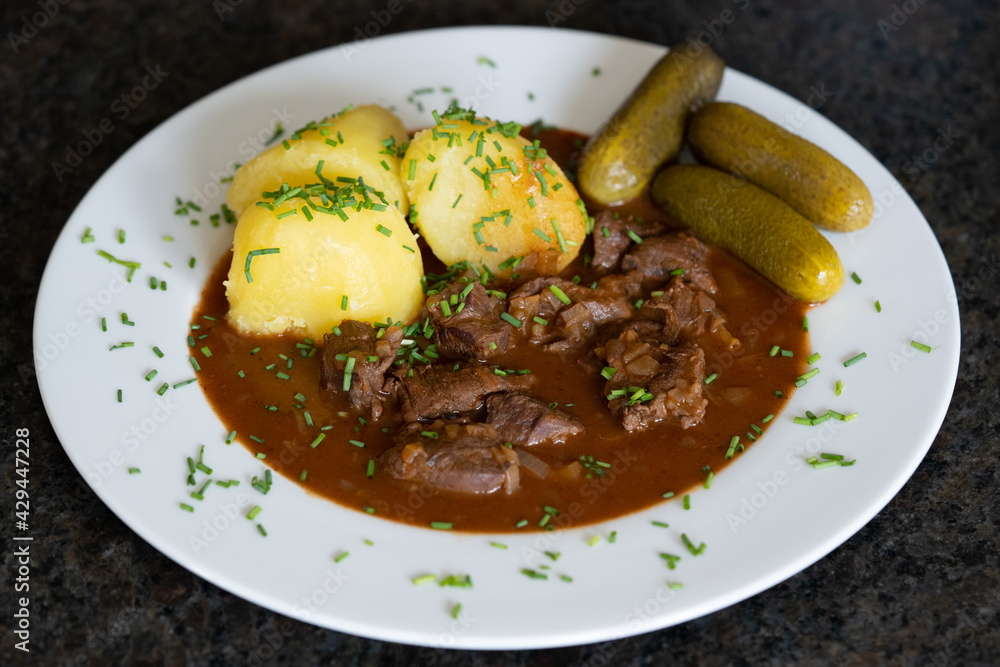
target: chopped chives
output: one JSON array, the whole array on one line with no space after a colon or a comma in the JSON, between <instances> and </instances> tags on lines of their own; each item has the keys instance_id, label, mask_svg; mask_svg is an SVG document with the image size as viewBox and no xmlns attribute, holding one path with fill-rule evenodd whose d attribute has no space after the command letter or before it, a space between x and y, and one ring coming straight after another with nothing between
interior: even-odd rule
<instances>
[{"instance_id":1,"label":"chopped chives","mask_svg":"<svg viewBox=\"0 0 1000 667\"><path fill-rule=\"evenodd\" d=\"M246 517L248 520L252 520L259 515L262 510L260 506L256 505L247 513Z\"/></svg>"},{"instance_id":2,"label":"chopped chives","mask_svg":"<svg viewBox=\"0 0 1000 667\"><path fill-rule=\"evenodd\" d=\"M644 240L634 231L630 229L627 232L627 236L634 242L637 244L641 244Z\"/></svg>"},{"instance_id":3,"label":"chopped chives","mask_svg":"<svg viewBox=\"0 0 1000 667\"><path fill-rule=\"evenodd\" d=\"M546 580L548 579L548 575L536 571L528 568L524 568L520 570L523 575L530 577L528 578Z\"/></svg>"},{"instance_id":4,"label":"chopped chives","mask_svg":"<svg viewBox=\"0 0 1000 667\"><path fill-rule=\"evenodd\" d=\"M797 380L802 381L804 385L804 382L811 378L820 373L820 369L815 368L798 377Z\"/></svg>"},{"instance_id":5,"label":"chopped chives","mask_svg":"<svg viewBox=\"0 0 1000 667\"><path fill-rule=\"evenodd\" d=\"M340 306L341 311L345 311L348 309L349 301L349 297L346 295L342 295Z\"/></svg>"},{"instance_id":6,"label":"chopped chives","mask_svg":"<svg viewBox=\"0 0 1000 667\"><path fill-rule=\"evenodd\" d=\"M502 319L516 328L521 328L522 324L521 320L518 319L506 312L501 313L501 319Z\"/></svg>"},{"instance_id":7,"label":"chopped chives","mask_svg":"<svg viewBox=\"0 0 1000 667\"><path fill-rule=\"evenodd\" d=\"M523 519L519 521L515 524L516 529L517 528L521 528L527 525L529 520Z\"/></svg>"},{"instance_id":8,"label":"chopped chives","mask_svg":"<svg viewBox=\"0 0 1000 667\"><path fill-rule=\"evenodd\" d=\"M430 527L437 530L451 530L453 525L452 523L448 522L443 522L433 521L430 523Z\"/></svg>"},{"instance_id":9,"label":"chopped chives","mask_svg":"<svg viewBox=\"0 0 1000 667\"><path fill-rule=\"evenodd\" d=\"M145 376L145 380L148 382L152 380L157 374L159 372L155 369L153 369Z\"/></svg>"},{"instance_id":10,"label":"chopped chives","mask_svg":"<svg viewBox=\"0 0 1000 667\"><path fill-rule=\"evenodd\" d=\"M345 392L350 390L353 371L356 361L355 357L349 356L346 362L342 387Z\"/></svg>"},{"instance_id":11,"label":"chopped chives","mask_svg":"<svg viewBox=\"0 0 1000 667\"><path fill-rule=\"evenodd\" d=\"M928 345L911 340L910 345L914 348L921 351L929 354L933 349Z\"/></svg>"},{"instance_id":12,"label":"chopped chives","mask_svg":"<svg viewBox=\"0 0 1000 667\"><path fill-rule=\"evenodd\" d=\"M862 280L858 275L856 272L852 272L851 277L853 281L857 284L862 284Z\"/></svg>"},{"instance_id":13,"label":"chopped chives","mask_svg":"<svg viewBox=\"0 0 1000 667\"><path fill-rule=\"evenodd\" d=\"M333 559L335 563L339 563L349 556L349 552L345 551L339 554Z\"/></svg>"},{"instance_id":14,"label":"chopped chives","mask_svg":"<svg viewBox=\"0 0 1000 667\"><path fill-rule=\"evenodd\" d=\"M703 541L697 548L694 545L685 533L681 533L681 539L692 555L699 555L704 552L705 548L705 544Z\"/></svg>"},{"instance_id":15,"label":"chopped chives","mask_svg":"<svg viewBox=\"0 0 1000 667\"><path fill-rule=\"evenodd\" d=\"M459 603L454 605L451 611L451 616L453 619L457 619L460 613L463 605Z\"/></svg>"},{"instance_id":16,"label":"chopped chives","mask_svg":"<svg viewBox=\"0 0 1000 667\"><path fill-rule=\"evenodd\" d=\"M879 299L878 301L877 299L874 303L875 308L877 313L881 313L882 310Z\"/></svg>"},{"instance_id":17,"label":"chopped chives","mask_svg":"<svg viewBox=\"0 0 1000 667\"><path fill-rule=\"evenodd\" d=\"M820 359L821 359L821 356L818 352L813 354L807 358L807 364L811 365L813 364Z\"/></svg>"},{"instance_id":18,"label":"chopped chives","mask_svg":"<svg viewBox=\"0 0 1000 667\"><path fill-rule=\"evenodd\" d=\"M129 474L138 474L141 472L140 468L136 467L130 467L128 470Z\"/></svg>"},{"instance_id":19,"label":"chopped chives","mask_svg":"<svg viewBox=\"0 0 1000 667\"><path fill-rule=\"evenodd\" d=\"M804 316L802 320L802 326L803 330L807 332L809 331L808 318Z\"/></svg>"},{"instance_id":20,"label":"chopped chives","mask_svg":"<svg viewBox=\"0 0 1000 667\"><path fill-rule=\"evenodd\" d=\"M867 353L863 352L859 354L844 362L843 363L844 367L848 367L858 362L867 357Z\"/></svg>"},{"instance_id":21,"label":"chopped chives","mask_svg":"<svg viewBox=\"0 0 1000 667\"><path fill-rule=\"evenodd\" d=\"M838 379L836 382L835 391L836 396L841 396L843 389L844 385L843 381Z\"/></svg>"},{"instance_id":22,"label":"chopped chives","mask_svg":"<svg viewBox=\"0 0 1000 667\"><path fill-rule=\"evenodd\" d=\"M311 443L310 447L313 448L317 447L326 437L326 433L320 432L316 437Z\"/></svg>"},{"instance_id":23,"label":"chopped chives","mask_svg":"<svg viewBox=\"0 0 1000 667\"><path fill-rule=\"evenodd\" d=\"M563 304L568 305L572 302L570 298L558 287L555 285L550 285L549 289L552 293L556 295Z\"/></svg>"},{"instance_id":24,"label":"chopped chives","mask_svg":"<svg viewBox=\"0 0 1000 667\"><path fill-rule=\"evenodd\" d=\"M117 392L117 402L122 404L123 400L123 394L122 389L118 389Z\"/></svg>"},{"instance_id":25,"label":"chopped chives","mask_svg":"<svg viewBox=\"0 0 1000 667\"><path fill-rule=\"evenodd\" d=\"M685 494L683 498L683 508L686 510L690 510L691 505L690 502L690 496L689 494Z\"/></svg>"},{"instance_id":26,"label":"chopped chives","mask_svg":"<svg viewBox=\"0 0 1000 667\"><path fill-rule=\"evenodd\" d=\"M373 478L375 469L375 463L374 459L369 459L367 466L366 473L366 477Z\"/></svg>"},{"instance_id":27,"label":"chopped chives","mask_svg":"<svg viewBox=\"0 0 1000 667\"><path fill-rule=\"evenodd\" d=\"M718 373L712 373L711 375L706 378L705 377L704 384L709 384L713 381L718 377Z\"/></svg>"},{"instance_id":28,"label":"chopped chives","mask_svg":"<svg viewBox=\"0 0 1000 667\"><path fill-rule=\"evenodd\" d=\"M668 568L672 570L676 568L676 562L682 557L675 555L662 552L658 555L666 561Z\"/></svg>"},{"instance_id":29,"label":"chopped chives","mask_svg":"<svg viewBox=\"0 0 1000 667\"><path fill-rule=\"evenodd\" d=\"M509 547L505 544L493 541L492 540L489 544L493 547L505 550Z\"/></svg>"},{"instance_id":30,"label":"chopped chives","mask_svg":"<svg viewBox=\"0 0 1000 667\"><path fill-rule=\"evenodd\" d=\"M780 350L780 346L776 345L773 345L769 352L769 356L773 357L777 355L778 354Z\"/></svg>"},{"instance_id":31,"label":"chopped chives","mask_svg":"<svg viewBox=\"0 0 1000 667\"><path fill-rule=\"evenodd\" d=\"M348 440L349 443L360 448L364 448L365 447L365 443L361 441L355 440L351 439L353 440Z\"/></svg>"},{"instance_id":32,"label":"chopped chives","mask_svg":"<svg viewBox=\"0 0 1000 667\"><path fill-rule=\"evenodd\" d=\"M437 579L436 575L432 574L426 574L415 577L411 580L414 585L420 585L433 582Z\"/></svg>"},{"instance_id":33,"label":"chopped chives","mask_svg":"<svg viewBox=\"0 0 1000 667\"><path fill-rule=\"evenodd\" d=\"M672 492L667 492L663 494L662 493L662 498L667 499L672 498L675 494L675 493L671 491Z\"/></svg>"},{"instance_id":34,"label":"chopped chives","mask_svg":"<svg viewBox=\"0 0 1000 667\"><path fill-rule=\"evenodd\" d=\"M156 393L161 396L169 389L169 384L165 382L164 382L157 391Z\"/></svg>"},{"instance_id":35,"label":"chopped chives","mask_svg":"<svg viewBox=\"0 0 1000 667\"><path fill-rule=\"evenodd\" d=\"M189 505L184 503L180 503L179 505L182 510L189 512L194 512L194 508L193 507Z\"/></svg>"},{"instance_id":36,"label":"chopped chives","mask_svg":"<svg viewBox=\"0 0 1000 667\"><path fill-rule=\"evenodd\" d=\"M657 521L651 521L652 525L658 527L664 528L668 528L669 524L663 522Z\"/></svg>"}]
</instances>

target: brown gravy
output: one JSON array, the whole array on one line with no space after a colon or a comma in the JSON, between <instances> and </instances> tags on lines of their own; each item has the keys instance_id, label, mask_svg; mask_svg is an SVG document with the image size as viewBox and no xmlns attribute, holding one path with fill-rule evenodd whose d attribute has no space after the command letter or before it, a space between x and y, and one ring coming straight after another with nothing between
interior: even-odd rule
<instances>
[{"instance_id":1,"label":"brown gravy","mask_svg":"<svg viewBox=\"0 0 1000 667\"><path fill-rule=\"evenodd\" d=\"M230 252L220 259L208 282L192 320L196 356L202 370L196 376L210 404L238 441L277 473L324 498L384 518L427 527L432 522L450 522L456 530L491 532L538 531L547 505L561 511L545 528L590 524L638 511L660 502L669 491L676 500L730 463L724 457L732 437L738 435L743 446L766 446L766 441L751 444L748 432L761 439L751 423L766 432L765 416L779 414L793 393L795 378L804 371L810 343L801 323L808 307L789 298L741 261L713 247L708 262L720 287L715 300L727 317L729 328L744 344L738 357L705 341L706 375L719 374L704 390L709 403L703 423L686 430L675 424L664 424L630 436L607 411L602 378L524 343L493 362L504 368L530 368L537 381L532 392L582 420L587 432L561 445L537 445L529 451L553 467L544 481L524 469L518 491L478 496L418 487L389 477L376 467L373 478L367 476L369 462L390 446L399 421L391 409L377 422L366 423L350 412L345 399L324 394L319 382L322 340L313 354L298 336L242 336L226 322L228 307L223 284L231 262ZM547 130L539 135L545 147L564 167L578 154L579 134ZM611 465L583 479L559 472L558 467L577 461L583 455ZM621 208L622 213L661 217L645 200ZM579 274L586 283L592 278L579 259L563 273L567 278ZM773 345L792 351L793 356L768 356ZM213 353L210 358L197 351L206 344ZM325 436L315 447L310 446L321 433Z\"/></svg>"}]
</instances>

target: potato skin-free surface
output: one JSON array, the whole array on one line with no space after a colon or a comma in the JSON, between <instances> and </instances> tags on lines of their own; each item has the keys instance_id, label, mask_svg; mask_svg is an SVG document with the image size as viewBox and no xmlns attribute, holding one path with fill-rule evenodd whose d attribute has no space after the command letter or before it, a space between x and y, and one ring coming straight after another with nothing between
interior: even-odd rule
<instances>
[{"instance_id":1,"label":"potato skin-free surface","mask_svg":"<svg viewBox=\"0 0 1000 667\"><path fill-rule=\"evenodd\" d=\"M738 104L717 102L706 105L692 116L689 123L687 138L693 153L701 162L746 179L785 201L794 209L821 228L841 232L854 231L865 227L870 223L873 212L873 201L869 190L856 174L827 152L808 141L787 131L758 114Z\"/></svg>"},{"instance_id":2,"label":"potato skin-free surface","mask_svg":"<svg viewBox=\"0 0 1000 667\"><path fill-rule=\"evenodd\" d=\"M580 190L592 200L605 205L634 198L646 188L659 168L678 153L684 137L685 124L692 109L714 98L720 86L725 63L707 46L697 54L689 56L683 48L675 47L654 66L624 104L586 146L579 169Z\"/></svg>"},{"instance_id":3,"label":"potato skin-free surface","mask_svg":"<svg viewBox=\"0 0 1000 667\"><path fill-rule=\"evenodd\" d=\"M319 160L324 160L322 175L335 182L337 177L362 178L366 184L383 193L388 204L395 205L405 216L409 206L398 175L399 158L381 142L392 137L398 147L406 143L408 135L402 123L394 114L377 105L362 105L318 123L315 129L302 130L300 139L283 136L277 144L263 152L238 169L227 193L227 204L238 216L258 199L263 191L275 191L284 183L294 186L319 183L321 179L315 174ZM281 143L281 139L288 141L288 149Z\"/></svg>"},{"instance_id":4,"label":"potato skin-free surface","mask_svg":"<svg viewBox=\"0 0 1000 667\"><path fill-rule=\"evenodd\" d=\"M424 299L420 281L424 269L415 238L400 212L390 205L383 212L372 209L345 210L348 220L332 215L317 213L310 222L301 212L303 200L292 198L271 210L251 205L240 218L235 229L233 262L226 283L226 295L230 305L229 320L239 331L274 335L288 331L318 340L343 320L352 319L372 323L388 319L410 321L417 316ZM252 282L248 282L245 273L245 262L250 251L277 247L281 252L253 256L250 267ZM389 237L376 229L377 224L393 232ZM276 216L299 209L299 213L280 219ZM348 298L346 310L341 307L345 294ZM418 251L411 253L404 245Z\"/></svg>"},{"instance_id":5,"label":"potato skin-free surface","mask_svg":"<svg viewBox=\"0 0 1000 667\"><path fill-rule=\"evenodd\" d=\"M805 302L823 302L835 294L844 283L844 270L836 251L811 223L780 199L746 181L734 187L730 182L730 175L709 167L690 165L669 166L655 178L651 187L651 195L657 206L694 231L700 238L723 247L738 256L792 297Z\"/></svg>"},{"instance_id":6,"label":"potato skin-free surface","mask_svg":"<svg viewBox=\"0 0 1000 667\"><path fill-rule=\"evenodd\" d=\"M495 273L502 273L498 266L511 257L522 257L534 252L545 257L535 267L542 273L556 273L577 257L587 231L587 223L575 188L555 162L518 134L499 131L495 122L485 118L472 119L445 119L440 126L417 132L400 164L400 176L411 204L410 222L417 227L436 256L447 264L468 260L478 267L484 265ZM560 232L565 250L558 244ZM479 174L489 176L488 184Z\"/></svg>"}]
</instances>

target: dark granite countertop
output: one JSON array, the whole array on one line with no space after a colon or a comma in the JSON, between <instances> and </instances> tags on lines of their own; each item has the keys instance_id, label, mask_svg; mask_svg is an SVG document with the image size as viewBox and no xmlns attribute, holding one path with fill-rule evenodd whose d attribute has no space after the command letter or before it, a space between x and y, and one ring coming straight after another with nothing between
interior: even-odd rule
<instances>
[{"instance_id":1,"label":"dark granite countertop","mask_svg":"<svg viewBox=\"0 0 1000 667\"><path fill-rule=\"evenodd\" d=\"M9 516L14 494L14 428L31 428L34 541L31 656L13 650L15 556L4 547L0 662L7 664L132 664L567 665L710 664L996 664L1000 657L1000 466L997 455L1000 377L996 323L1000 320L1000 178L999 4L990 1L856 0L835 3L714 0L709 2L560 0L512 2L404 2L384 34L447 25L500 24L547 25L551 16L563 16L562 27L611 33L667 45L702 31L728 7L745 7L737 22L725 27L712 45L728 64L803 100L819 82L835 93L821 112L856 138L895 174L930 221L958 285L963 351L954 398L939 436L912 479L877 517L833 553L794 577L742 603L674 628L600 645L527 652L441 652L358 638L294 621L237 598L192 574L150 547L95 498L58 444L42 406L32 370L31 326L34 303L46 258L67 217L100 175L137 140L187 104L244 75L285 59L355 38L355 29L388 3L234 0L189 2L34 0L2 3L4 44L0 45L0 313L0 422L3 426L2 541L13 545ZM170 72L169 88L147 97L71 172L57 175L51 165L82 132L107 114L109 102L129 90L148 64ZM931 150L940 131L955 139L941 152ZM930 149L934 159L915 169L914 159Z\"/></svg>"}]
</instances>

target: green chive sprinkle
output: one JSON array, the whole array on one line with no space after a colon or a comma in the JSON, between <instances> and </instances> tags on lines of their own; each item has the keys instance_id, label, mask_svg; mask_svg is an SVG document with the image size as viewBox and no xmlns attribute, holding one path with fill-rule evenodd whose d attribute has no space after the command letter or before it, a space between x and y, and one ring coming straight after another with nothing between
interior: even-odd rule
<instances>
[{"instance_id":1,"label":"green chive sprinkle","mask_svg":"<svg viewBox=\"0 0 1000 667\"><path fill-rule=\"evenodd\" d=\"M914 348L921 351L929 354L933 350L930 346L911 340L910 345Z\"/></svg>"},{"instance_id":2,"label":"green chive sprinkle","mask_svg":"<svg viewBox=\"0 0 1000 667\"><path fill-rule=\"evenodd\" d=\"M669 524L663 522L657 521L651 521L652 525L658 527L664 528L668 528Z\"/></svg>"},{"instance_id":3,"label":"green chive sprinkle","mask_svg":"<svg viewBox=\"0 0 1000 667\"><path fill-rule=\"evenodd\" d=\"M876 300L874 304L877 313L881 313L882 309L879 300Z\"/></svg>"},{"instance_id":4,"label":"green chive sprinkle","mask_svg":"<svg viewBox=\"0 0 1000 667\"><path fill-rule=\"evenodd\" d=\"M184 503L180 503L179 505L182 510L189 512L194 512L194 508L193 507L189 505Z\"/></svg>"},{"instance_id":5,"label":"green chive sprinkle","mask_svg":"<svg viewBox=\"0 0 1000 667\"><path fill-rule=\"evenodd\" d=\"M863 352L859 354L844 362L843 363L844 367L849 367L867 357L867 353Z\"/></svg>"},{"instance_id":6,"label":"green chive sprinkle","mask_svg":"<svg viewBox=\"0 0 1000 667\"><path fill-rule=\"evenodd\" d=\"M259 515L262 510L259 505L254 507L247 513L246 517L248 520L252 520Z\"/></svg>"},{"instance_id":7,"label":"green chive sprinkle","mask_svg":"<svg viewBox=\"0 0 1000 667\"><path fill-rule=\"evenodd\" d=\"M563 304L568 305L572 303L571 299L558 287L555 285L550 285L549 288L550 291L557 296L557 297Z\"/></svg>"},{"instance_id":8,"label":"green chive sprinkle","mask_svg":"<svg viewBox=\"0 0 1000 667\"><path fill-rule=\"evenodd\" d=\"M856 272L852 272L851 277L855 283L859 285L862 284L862 280L858 275Z\"/></svg>"},{"instance_id":9,"label":"green chive sprinkle","mask_svg":"<svg viewBox=\"0 0 1000 667\"><path fill-rule=\"evenodd\" d=\"M711 375L706 378L705 377L704 384L708 385L718 377L718 373L712 373Z\"/></svg>"},{"instance_id":10,"label":"green chive sprinkle","mask_svg":"<svg viewBox=\"0 0 1000 667\"><path fill-rule=\"evenodd\" d=\"M507 322L516 328L521 328L522 324L521 320L518 319L506 312L501 313L501 319Z\"/></svg>"},{"instance_id":11,"label":"green chive sprinkle","mask_svg":"<svg viewBox=\"0 0 1000 667\"><path fill-rule=\"evenodd\" d=\"M685 494L683 498L683 508L686 510L690 510L691 505L690 502L690 496L689 494Z\"/></svg>"},{"instance_id":12,"label":"green chive sprinkle","mask_svg":"<svg viewBox=\"0 0 1000 667\"><path fill-rule=\"evenodd\" d=\"M819 353L815 353L813 354L807 358L807 364L811 365L815 363L817 361L821 359L821 355Z\"/></svg>"},{"instance_id":13,"label":"green chive sprinkle","mask_svg":"<svg viewBox=\"0 0 1000 667\"><path fill-rule=\"evenodd\" d=\"M442 522L432 521L430 524L430 528L438 530L451 530L453 525L452 523L446 522Z\"/></svg>"},{"instance_id":14,"label":"green chive sprinkle","mask_svg":"<svg viewBox=\"0 0 1000 667\"><path fill-rule=\"evenodd\" d=\"M694 545L685 533L682 533L681 538L683 542L689 551L693 555L699 555L704 552L705 548L705 544L703 541L697 548Z\"/></svg>"}]
</instances>

